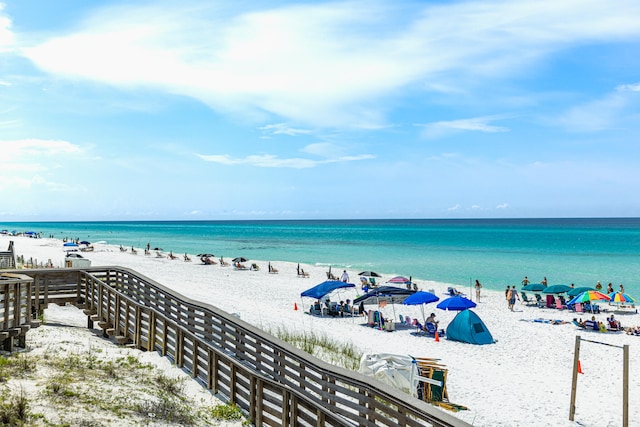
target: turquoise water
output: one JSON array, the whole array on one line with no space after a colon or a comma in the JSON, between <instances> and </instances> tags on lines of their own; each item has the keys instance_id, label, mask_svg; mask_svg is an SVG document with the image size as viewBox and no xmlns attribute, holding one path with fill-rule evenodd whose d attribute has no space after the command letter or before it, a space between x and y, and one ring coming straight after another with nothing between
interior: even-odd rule
<instances>
[{"instance_id":1,"label":"turquoise water","mask_svg":"<svg viewBox=\"0 0 640 427\"><path fill-rule=\"evenodd\" d=\"M358 270L370 269L383 274L401 274L418 280L435 280L463 287L469 286L471 280L479 279L486 288L503 289L506 284L519 284L525 275L534 283L546 276L550 284L594 285L598 280L604 284L613 282L615 290L623 282L627 293L640 297L640 218L592 219L360 220L276 221L177 221L155 222L80 222L0 223L0 229L40 232L43 237L69 238L142 248L148 244L178 254L207 252L227 258L242 256L249 259L268 261L290 261Z\"/></svg>"}]
</instances>

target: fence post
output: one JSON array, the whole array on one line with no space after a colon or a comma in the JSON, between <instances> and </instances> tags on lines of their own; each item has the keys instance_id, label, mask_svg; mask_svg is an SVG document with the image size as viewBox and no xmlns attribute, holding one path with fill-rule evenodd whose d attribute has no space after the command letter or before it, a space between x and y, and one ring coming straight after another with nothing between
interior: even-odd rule
<instances>
[{"instance_id":1,"label":"fence post","mask_svg":"<svg viewBox=\"0 0 640 427\"><path fill-rule=\"evenodd\" d=\"M575 413L575 406L577 389L578 367L579 359L580 341L580 337L578 334L576 337L574 355L573 371L572 376L572 385L571 396L570 409L569 420L573 421Z\"/></svg>"}]
</instances>

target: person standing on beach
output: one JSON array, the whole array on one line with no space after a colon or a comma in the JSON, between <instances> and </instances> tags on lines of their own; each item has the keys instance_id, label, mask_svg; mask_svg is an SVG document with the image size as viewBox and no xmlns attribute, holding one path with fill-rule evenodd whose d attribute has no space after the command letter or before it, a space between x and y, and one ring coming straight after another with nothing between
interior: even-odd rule
<instances>
[{"instance_id":1,"label":"person standing on beach","mask_svg":"<svg viewBox=\"0 0 640 427\"><path fill-rule=\"evenodd\" d=\"M510 287L507 285L505 292L505 299L506 299L508 304L508 308L510 308L509 304L510 296Z\"/></svg>"},{"instance_id":2,"label":"person standing on beach","mask_svg":"<svg viewBox=\"0 0 640 427\"><path fill-rule=\"evenodd\" d=\"M343 270L343 273L341 277L341 281L343 282L347 282L349 281L349 277L347 272L345 271L347 270Z\"/></svg>"},{"instance_id":3,"label":"person standing on beach","mask_svg":"<svg viewBox=\"0 0 640 427\"><path fill-rule=\"evenodd\" d=\"M512 288L509 293L509 309L514 312L514 308L516 299L516 297L519 301L520 299L515 288L515 285L513 285Z\"/></svg>"},{"instance_id":4,"label":"person standing on beach","mask_svg":"<svg viewBox=\"0 0 640 427\"><path fill-rule=\"evenodd\" d=\"M480 291L482 287L482 286L479 281L476 278L475 285L476 301L479 302L480 300Z\"/></svg>"}]
</instances>

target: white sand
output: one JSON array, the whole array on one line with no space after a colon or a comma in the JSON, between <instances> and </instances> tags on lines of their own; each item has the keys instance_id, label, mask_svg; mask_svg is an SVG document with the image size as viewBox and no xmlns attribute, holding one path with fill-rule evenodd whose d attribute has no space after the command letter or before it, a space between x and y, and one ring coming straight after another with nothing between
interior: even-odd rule
<instances>
[{"instance_id":1,"label":"white sand","mask_svg":"<svg viewBox=\"0 0 640 427\"><path fill-rule=\"evenodd\" d=\"M640 425L640 380L636 372L639 356L638 345L640 338L623 334L583 332L571 324L554 325L524 321L538 318L571 320L575 315L571 312L527 307L518 303L515 313L507 310L503 292L483 290L481 302L475 310L485 323L496 340L496 344L479 346L440 339L413 336L410 329L402 329L389 333L366 327L363 318L317 318L294 310L294 303L307 309L312 300L299 298L301 292L326 279L326 268L307 265L302 266L311 278L297 278L295 263L273 262L280 274L268 274L266 262L256 261L261 271L237 271L230 267L204 266L192 255L192 262L143 255L141 249L138 255L120 252L117 247L98 245L93 253L82 253L96 266L117 265L131 268L188 297L214 305L230 313L238 313L242 319L264 329L282 328L326 334L337 340L352 343L366 352L381 352L440 358L449 370L447 385L450 400L470 408L454 415L477 426L605 426L622 425L622 348L582 342L580 359L583 372L578 381L575 423L568 421L575 336L621 346L629 343L631 362L629 392L630 425ZM50 258L55 266L62 266L64 257L61 240L0 236L0 248L6 248L10 239L15 241L16 253L45 262ZM433 289L442 300L447 285L417 278L419 287L424 290ZM439 310L433 304L426 306L427 315L434 311L444 329L456 313ZM395 306L395 313L423 318L419 307ZM640 324L640 318L635 314L616 314L624 326ZM356 290L339 294L339 299L355 298ZM393 315L392 306L381 309L389 317ZM603 313L595 316L603 321L608 314ZM357 271L348 271L354 282Z\"/></svg>"}]
</instances>

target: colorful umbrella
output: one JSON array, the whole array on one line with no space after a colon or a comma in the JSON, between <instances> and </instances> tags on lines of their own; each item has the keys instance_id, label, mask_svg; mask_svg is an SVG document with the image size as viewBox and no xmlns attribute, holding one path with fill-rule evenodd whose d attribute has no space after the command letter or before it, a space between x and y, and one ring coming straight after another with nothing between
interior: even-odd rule
<instances>
[{"instance_id":1,"label":"colorful umbrella","mask_svg":"<svg viewBox=\"0 0 640 427\"><path fill-rule=\"evenodd\" d=\"M607 295L597 291L593 290L588 290L590 291L585 291L575 297L568 302L567 305L571 305L577 303L584 303L592 301L602 300L609 301L610 297Z\"/></svg>"},{"instance_id":2,"label":"colorful umbrella","mask_svg":"<svg viewBox=\"0 0 640 427\"><path fill-rule=\"evenodd\" d=\"M629 295L624 293L618 292L613 292L608 295L610 299L610 302L615 303L623 304L624 303L634 303L635 299Z\"/></svg>"},{"instance_id":3,"label":"colorful umbrella","mask_svg":"<svg viewBox=\"0 0 640 427\"><path fill-rule=\"evenodd\" d=\"M573 288L566 294L569 296L574 297L586 291L595 290L593 287L576 287L578 288Z\"/></svg>"},{"instance_id":4,"label":"colorful umbrella","mask_svg":"<svg viewBox=\"0 0 640 427\"><path fill-rule=\"evenodd\" d=\"M405 284L411 282L411 280L403 276L398 276L394 277L386 282L388 283L401 284Z\"/></svg>"}]
</instances>

